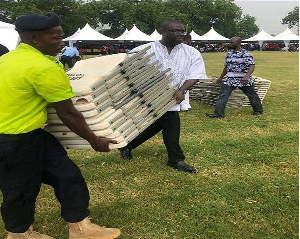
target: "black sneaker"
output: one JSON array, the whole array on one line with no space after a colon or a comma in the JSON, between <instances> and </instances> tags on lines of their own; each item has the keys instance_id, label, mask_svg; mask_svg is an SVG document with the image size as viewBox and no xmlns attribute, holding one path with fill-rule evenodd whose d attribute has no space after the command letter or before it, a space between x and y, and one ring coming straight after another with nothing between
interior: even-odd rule
<instances>
[{"instance_id":1,"label":"black sneaker","mask_svg":"<svg viewBox=\"0 0 300 239\"><path fill-rule=\"evenodd\" d=\"M124 160L130 160L132 159L131 150L132 149L128 149L120 148L118 149L120 152L120 157Z\"/></svg>"},{"instance_id":2,"label":"black sneaker","mask_svg":"<svg viewBox=\"0 0 300 239\"><path fill-rule=\"evenodd\" d=\"M191 173L197 173L197 170L193 167L187 164L182 160L175 163L169 163L168 161L168 166L169 166L179 171L181 171Z\"/></svg>"},{"instance_id":3,"label":"black sneaker","mask_svg":"<svg viewBox=\"0 0 300 239\"><path fill-rule=\"evenodd\" d=\"M211 118L224 118L224 116L213 113L214 114L206 113L207 116Z\"/></svg>"}]
</instances>

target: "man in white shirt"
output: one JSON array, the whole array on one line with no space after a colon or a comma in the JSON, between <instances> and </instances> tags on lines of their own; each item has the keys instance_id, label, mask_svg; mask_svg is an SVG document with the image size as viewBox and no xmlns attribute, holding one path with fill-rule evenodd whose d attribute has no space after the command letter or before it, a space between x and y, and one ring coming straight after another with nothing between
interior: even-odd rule
<instances>
[{"instance_id":1,"label":"man in white shirt","mask_svg":"<svg viewBox=\"0 0 300 239\"><path fill-rule=\"evenodd\" d=\"M185 99L180 103L180 111L187 111L191 109L190 101L189 96L189 91L186 91L185 95ZM183 43L189 45L191 45L192 41L191 35L188 33L184 36L183 41Z\"/></svg>"},{"instance_id":2,"label":"man in white shirt","mask_svg":"<svg viewBox=\"0 0 300 239\"><path fill-rule=\"evenodd\" d=\"M158 60L162 66L162 71L168 68L170 68L173 75L170 86L178 85L178 91L174 94L173 99L175 99L177 104L168 111L145 130L126 146L120 150L122 159L129 160L132 158L131 151L162 130L163 140L168 153L168 166L172 167L180 171L192 173L196 173L197 170L184 162L185 156L179 144L180 130L180 119L178 111L180 111L180 103L184 100L186 91L188 90L200 79L206 78L205 68L203 59L200 53L194 48L183 43L183 38L186 33L184 25L180 22L176 20L168 20L162 24L162 38L161 40L142 45L133 49L131 52L135 52L141 50L150 45L151 47L147 52L147 54L156 53L151 59L152 62Z\"/></svg>"}]
</instances>

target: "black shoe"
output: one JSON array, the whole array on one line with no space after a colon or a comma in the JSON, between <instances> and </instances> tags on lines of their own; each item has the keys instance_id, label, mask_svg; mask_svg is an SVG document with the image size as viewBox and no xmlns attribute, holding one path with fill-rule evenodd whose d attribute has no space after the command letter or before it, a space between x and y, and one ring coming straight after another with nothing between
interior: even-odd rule
<instances>
[{"instance_id":1,"label":"black shoe","mask_svg":"<svg viewBox=\"0 0 300 239\"><path fill-rule=\"evenodd\" d=\"M169 163L168 161L168 166L169 166L180 171L191 173L197 173L197 170L193 167L187 164L182 160L175 163Z\"/></svg>"},{"instance_id":2,"label":"black shoe","mask_svg":"<svg viewBox=\"0 0 300 239\"><path fill-rule=\"evenodd\" d=\"M252 114L253 115L260 115L264 113L260 112L254 111Z\"/></svg>"},{"instance_id":3,"label":"black shoe","mask_svg":"<svg viewBox=\"0 0 300 239\"><path fill-rule=\"evenodd\" d=\"M207 113L206 114L207 116L211 118L223 118L225 117L214 113L213 114Z\"/></svg>"},{"instance_id":4,"label":"black shoe","mask_svg":"<svg viewBox=\"0 0 300 239\"><path fill-rule=\"evenodd\" d=\"M130 160L132 159L131 150L132 149L128 149L120 148L118 150L120 151L120 155L123 160Z\"/></svg>"}]
</instances>

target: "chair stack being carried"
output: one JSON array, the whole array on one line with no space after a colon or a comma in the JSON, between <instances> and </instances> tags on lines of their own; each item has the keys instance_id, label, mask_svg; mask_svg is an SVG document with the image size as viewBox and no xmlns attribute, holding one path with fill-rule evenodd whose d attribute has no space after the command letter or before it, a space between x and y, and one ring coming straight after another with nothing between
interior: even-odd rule
<instances>
[{"instance_id":1,"label":"chair stack being carried","mask_svg":"<svg viewBox=\"0 0 300 239\"><path fill-rule=\"evenodd\" d=\"M91 129L97 136L101 136L117 140L120 144L109 144L110 149L124 147L170 108L175 105L175 101L171 99L176 90L176 86L170 87L169 84L172 76L169 72L169 69L162 71L161 66L158 61L153 62L150 58L155 54L146 55L146 51L150 48L146 48L132 56L123 53L88 59L77 62L73 68L67 72L75 95L72 99L74 105L83 115L87 123ZM62 122L57 115L54 108L49 107L47 124L44 129L54 135L61 143L65 148L74 149L90 149L91 147L89 143L68 129Z\"/></svg>"}]
</instances>

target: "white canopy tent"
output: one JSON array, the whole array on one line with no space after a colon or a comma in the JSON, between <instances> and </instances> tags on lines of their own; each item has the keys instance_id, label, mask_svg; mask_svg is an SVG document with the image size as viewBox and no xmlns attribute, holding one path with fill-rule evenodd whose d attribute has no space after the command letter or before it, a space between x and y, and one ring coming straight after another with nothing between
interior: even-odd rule
<instances>
[{"instance_id":1,"label":"white canopy tent","mask_svg":"<svg viewBox=\"0 0 300 239\"><path fill-rule=\"evenodd\" d=\"M126 37L129 33L128 29L126 27L125 31L118 37L114 39L116 40L121 40Z\"/></svg>"},{"instance_id":2,"label":"white canopy tent","mask_svg":"<svg viewBox=\"0 0 300 239\"><path fill-rule=\"evenodd\" d=\"M262 47L263 43L263 42L268 41L274 41L274 37L269 34L263 30L260 31L260 32L253 36L247 39L243 40L243 42L258 42L260 47Z\"/></svg>"},{"instance_id":3,"label":"white canopy tent","mask_svg":"<svg viewBox=\"0 0 300 239\"><path fill-rule=\"evenodd\" d=\"M20 39L19 35L15 29L15 26L12 24L7 23L0 21L0 44L1 44L5 46L10 50L12 50L16 48L20 41Z\"/></svg>"},{"instance_id":4,"label":"white canopy tent","mask_svg":"<svg viewBox=\"0 0 300 239\"><path fill-rule=\"evenodd\" d=\"M162 37L161 34L158 33L156 29L155 29L151 35L150 36L150 37L152 41L161 40Z\"/></svg>"},{"instance_id":5,"label":"white canopy tent","mask_svg":"<svg viewBox=\"0 0 300 239\"><path fill-rule=\"evenodd\" d=\"M200 36L197 40L204 41L225 41L229 40L229 39L223 36L217 32L215 31L213 27L211 27L211 29L206 33ZM194 40L193 38L192 40Z\"/></svg>"},{"instance_id":6,"label":"white canopy tent","mask_svg":"<svg viewBox=\"0 0 300 239\"><path fill-rule=\"evenodd\" d=\"M247 39L242 40L244 41L273 41L274 39L275 38L263 30L260 31L260 32L253 36Z\"/></svg>"},{"instance_id":7,"label":"white canopy tent","mask_svg":"<svg viewBox=\"0 0 300 239\"><path fill-rule=\"evenodd\" d=\"M15 26L12 24L11 24L4 22L0 21L0 28L4 29L2 28L11 29L15 29Z\"/></svg>"},{"instance_id":8,"label":"white canopy tent","mask_svg":"<svg viewBox=\"0 0 300 239\"><path fill-rule=\"evenodd\" d=\"M81 29L79 27L76 32L72 35L62 40L67 41L77 36L79 33Z\"/></svg>"},{"instance_id":9,"label":"white canopy tent","mask_svg":"<svg viewBox=\"0 0 300 239\"><path fill-rule=\"evenodd\" d=\"M194 31L193 29L190 34L191 36L192 41L198 41L196 40L200 41L201 39L200 38L202 37L195 32Z\"/></svg>"},{"instance_id":10,"label":"white canopy tent","mask_svg":"<svg viewBox=\"0 0 300 239\"><path fill-rule=\"evenodd\" d=\"M151 40L150 36L144 33L137 28L134 23L134 25L131 30L129 30L127 34L123 33L122 35L115 39L115 40L130 41L151 41Z\"/></svg>"},{"instance_id":11,"label":"white canopy tent","mask_svg":"<svg viewBox=\"0 0 300 239\"><path fill-rule=\"evenodd\" d=\"M292 41L298 41L299 43L299 36L295 34L288 28L286 30L279 34L274 37L274 40L279 41L283 41L286 47L288 47L288 46L291 40Z\"/></svg>"},{"instance_id":12,"label":"white canopy tent","mask_svg":"<svg viewBox=\"0 0 300 239\"><path fill-rule=\"evenodd\" d=\"M95 29L91 28L89 24L87 23L82 29L76 32L71 36L63 40L66 41L74 41L72 42L79 41L106 41L113 40L113 38L108 37L96 31Z\"/></svg>"},{"instance_id":13,"label":"white canopy tent","mask_svg":"<svg viewBox=\"0 0 300 239\"><path fill-rule=\"evenodd\" d=\"M79 33L81 29L79 27L78 30L72 35L64 39L64 41L68 41L69 42L69 46L72 47L73 47L73 43L77 42L75 41L77 40L68 40L71 39L77 36Z\"/></svg>"},{"instance_id":14,"label":"white canopy tent","mask_svg":"<svg viewBox=\"0 0 300 239\"><path fill-rule=\"evenodd\" d=\"M274 37L274 40L288 40L293 41L291 40L299 41L299 36L295 34L288 28L286 30L279 34Z\"/></svg>"}]
</instances>

